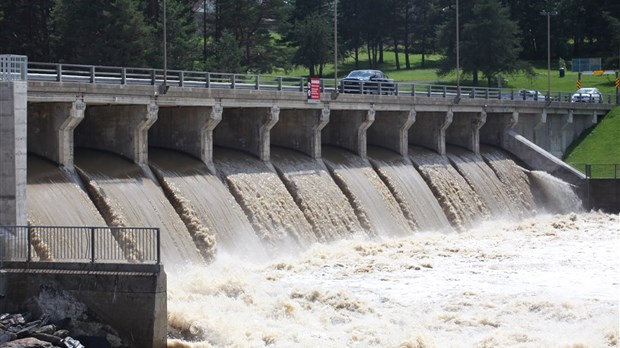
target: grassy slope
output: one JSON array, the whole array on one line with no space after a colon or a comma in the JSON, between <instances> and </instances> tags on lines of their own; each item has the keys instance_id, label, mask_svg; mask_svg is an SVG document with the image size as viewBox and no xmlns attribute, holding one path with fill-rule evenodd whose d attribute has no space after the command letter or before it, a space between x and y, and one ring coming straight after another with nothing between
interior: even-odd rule
<instances>
[{"instance_id":1,"label":"grassy slope","mask_svg":"<svg viewBox=\"0 0 620 348\"><path fill-rule=\"evenodd\" d=\"M456 78L455 73L439 77L436 73L436 68L441 57L437 55L429 55L426 59L426 67L421 69L421 54L409 55L413 69L404 71L404 54L399 54L402 70L395 70L395 56L393 52L385 51L384 56L384 62L379 68L397 81L417 81L423 83L456 84ZM503 76L509 81L502 87L520 89L535 89L543 92L547 91L547 75L546 62L535 65L535 76L530 78L522 74L508 75ZM615 76L609 75L598 76L590 75L582 75L582 87L596 87L604 94L615 94ZM551 91L575 92L578 74L566 70L565 78L559 78L559 71L552 66L551 77ZM351 70L355 69L353 59L349 58L339 65L338 76L342 77ZM297 67L285 74L291 76L308 76L308 70L302 67ZM325 65L323 76L329 78L333 77L333 64ZM368 57L363 52L360 56L360 69L368 68ZM471 85L471 76L465 76L462 80L462 85ZM480 86L486 86L486 81L480 76ZM276 74L283 74L282 71Z\"/></svg>"},{"instance_id":2,"label":"grassy slope","mask_svg":"<svg viewBox=\"0 0 620 348\"><path fill-rule=\"evenodd\" d=\"M567 150L567 154L564 160L576 168L583 171L583 164L620 164L620 106L610 111L599 124L588 132L586 132L582 138L576 140L572 146ZM596 171L595 166L592 171Z\"/></svg>"}]
</instances>

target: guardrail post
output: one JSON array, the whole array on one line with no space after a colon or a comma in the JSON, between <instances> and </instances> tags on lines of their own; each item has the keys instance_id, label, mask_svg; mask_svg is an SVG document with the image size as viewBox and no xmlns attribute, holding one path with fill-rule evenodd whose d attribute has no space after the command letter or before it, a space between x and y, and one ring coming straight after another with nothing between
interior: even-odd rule
<instances>
[{"instance_id":1,"label":"guardrail post","mask_svg":"<svg viewBox=\"0 0 620 348\"><path fill-rule=\"evenodd\" d=\"M91 66L90 69L90 83L95 83L95 66Z\"/></svg>"},{"instance_id":2,"label":"guardrail post","mask_svg":"<svg viewBox=\"0 0 620 348\"><path fill-rule=\"evenodd\" d=\"M93 227L91 227L91 263L95 263L95 228Z\"/></svg>"},{"instance_id":3,"label":"guardrail post","mask_svg":"<svg viewBox=\"0 0 620 348\"><path fill-rule=\"evenodd\" d=\"M400 84L398 83L396 83L395 86L395 88L394 92L397 97L399 94L399 88Z\"/></svg>"},{"instance_id":4,"label":"guardrail post","mask_svg":"<svg viewBox=\"0 0 620 348\"><path fill-rule=\"evenodd\" d=\"M236 88L236 74L233 73L231 77L231 88L234 89Z\"/></svg>"},{"instance_id":5,"label":"guardrail post","mask_svg":"<svg viewBox=\"0 0 620 348\"><path fill-rule=\"evenodd\" d=\"M32 238L31 234L32 232L32 228L29 226L27 230L27 262L31 262L32 261L31 252L31 244Z\"/></svg>"},{"instance_id":6,"label":"guardrail post","mask_svg":"<svg viewBox=\"0 0 620 348\"><path fill-rule=\"evenodd\" d=\"M210 81L211 73L207 72L205 77L206 81L205 82L205 86L206 88L210 88Z\"/></svg>"},{"instance_id":7,"label":"guardrail post","mask_svg":"<svg viewBox=\"0 0 620 348\"><path fill-rule=\"evenodd\" d=\"M157 257L157 264L160 264L161 260L161 256L160 237L160 229L158 228L156 228L156 232L157 246L156 244L157 250L156 249Z\"/></svg>"},{"instance_id":8,"label":"guardrail post","mask_svg":"<svg viewBox=\"0 0 620 348\"><path fill-rule=\"evenodd\" d=\"M155 85L156 83L156 73L155 69L151 69L150 71L151 75L151 85Z\"/></svg>"},{"instance_id":9,"label":"guardrail post","mask_svg":"<svg viewBox=\"0 0 620 348\"><path fill-rule=\"evenodd\" d=\"M586 174L586 178L591 178L592 176L592 168L591 164L586 164L585 167Z\"/></svg>"},{"instance_id":10,"label":"guardrail post","mask_svg":"<svg viewBox=\"0 0 620 348\"><path fill-rule=\"evenodd\" d=\"M126 83L126 68L122 67L124 68L121 68L121 84L125 85Z\"/></svg>"},{"instance_id":11,"label":"guardrail post","mask_svg":"<svg viewBox=\"0 0 620 348\"><path fill-rule=\"evenodd\" d=\"M412 84L411 96L415 96L415 84Z\"/></svg>"},{"instance_id":12,"label":"guardrail post","mask_svg":"<svg viewBox=\"0 0 620 348\"><path fill-rule=\"evenodd\" d=\"M447 94L447 86L444 85L443 88L443 98L446 98Z\"/></svg>"},{"instance_id":13,"label":"guardrail post","mask_svg":"<svg viewBox=\"0 0 620 348\"><path fill-rule=\"evenodd\" d=\"M255 77L255 89L258 90L260 89L260 77L261 76L257 75Z\"/></svg>"},{"instance_id":14,"label":"guardrail post","mask_svg":"<svg viewBox=\"0 0 620 348\"><path fill-rule=\"evenodd\" d=\"M304 92L304 88L306 84L305 78L301 78L300 83L299 90L300 92Z\"/></svg>"},{"instance_id":15,"label":"guardrail post","mask_svg":"<svg viewBox=\"0 0 620 348\"><path fill-rule=\"evenodd\" d=\"M430 97L431 97L432 91L431 92L432 87L430 84L427 89L427 96Z\"/></svg>"},{"instance_id":16,"label":"guardrail post","mask_svg":"<svg viewBox=\"0 0 620 348\"><path fill-rule=\"evenodd\" d=\"M180 71L179 74L179 85L180 87L184 87L184 71Z\"/></svg>"},{"instance_id":17,"label":"guardrail post","mask_svg":"<svg viewBox=\"0 0 620 348\"><path fill-rule=\"evenodd\" d=\"M56 67L56 80L57 82L61 82L62 80L62 64L58 64Z\"/></svg>"},{"instance_id":18,"label":"guardrail post","mask_svg":"<svg viewBox=\"0 0 620 348\"><path fill-rule=\"evenodd\" d=\"M282 89L282 77L280 76L279 75L277 79L278 85L278 91L281 91Z\"/></svg>"}]
</instances>

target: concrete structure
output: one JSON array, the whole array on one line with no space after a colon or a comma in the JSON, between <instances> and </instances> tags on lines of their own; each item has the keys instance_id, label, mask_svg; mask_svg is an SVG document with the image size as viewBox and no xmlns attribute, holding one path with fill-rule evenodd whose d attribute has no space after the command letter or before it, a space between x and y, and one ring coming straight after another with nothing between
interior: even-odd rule
<instances>
[{"instance_id":1,"label":"concrete structure","mask_svg":"<svg viewBox=\"0 0 620 348\"><path fill-rule=\"evenodd\" d=\"M51 289L57 293L63 291L87 306L91 319L94 313L96 320L106 323L117 330L123 340L134 347L152 347L161 348L166 347L167 333L166 276L162 265L114 264L82 264L5 262L2 275L10 285L6 289L4 299L0 299L0 313L22 310L29 299L38 297L46 289ZM70 318L74 321L82 318ZM54 301L48 297L47 301ZM47 303L48 307L54 303Z\"/></svg>"},{"instance_id":2,"label":"concrete structure","mask_svg":"<svg viewBox=\"0 0 620 348\"><path fill-rule=\"evenodd\" d=\"M587 179L586 191L585 195L586 197L585 202L587 208L590 209L601 210L613 214L620 214L620 179Z\"/></svg>"},{"instance_id":3,"label":"concrete structure","mask_svg":"<svg viewBox=\"0 0 620 348\"><path fill-rule=\"evenodd\" d=\"M26 225L26 178L27 156L27 83L23 81L0 81L0 225Z\"/></svg>"}]
</instances>

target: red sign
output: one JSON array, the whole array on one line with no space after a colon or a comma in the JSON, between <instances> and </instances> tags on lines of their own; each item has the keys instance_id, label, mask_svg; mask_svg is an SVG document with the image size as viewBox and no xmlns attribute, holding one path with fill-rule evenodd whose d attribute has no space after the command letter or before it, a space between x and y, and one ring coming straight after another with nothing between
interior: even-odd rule
<instances>
[{"instance_id":1,"label":"red sign","mask_svg":"<svg viewBox=\"0 0 620 348\"><path fill-rule=\"evenodd\" d=\"M308 94L308 102L311 103L316 103L320 102L320 78L311 78L309 82L308 83L307 96Z\"/></svg>"}]
</instances>

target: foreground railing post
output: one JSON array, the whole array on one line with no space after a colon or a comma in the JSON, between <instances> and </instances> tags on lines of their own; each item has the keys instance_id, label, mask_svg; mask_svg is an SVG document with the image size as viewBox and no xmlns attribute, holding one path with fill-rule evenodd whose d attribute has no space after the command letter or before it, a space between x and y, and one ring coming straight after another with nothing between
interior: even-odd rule
<instances>
[{"instance_id":1,"label":"foreground railing post","mask_svg":"<svg viewBox=\"0 0 620 348\"><path fill-rule=\"evenodd\" d=\"M95 83L95 66L91 66L90 69L90 83Z\"/></svg>"},{"instance_id":2,"label":"foreground railing post","mask_svg":"<svg viewBox=\"0 0 620 348\"><path fill-rule=\"evenodd\" d=\"M91 227L91 263L95 264L95 228L93 227Z\"/></svg>"},{"instance_id":3,"label":"foreground railing post","mask_svg":"<svg viewBox=\"0 0 620 348\"><path fill-rule=\"evenodd\" d=\"M32 238L31 234L32 232L32 228L29 226L27 230L27 262L31 262L32 261L31 252L31 244Z\"/></svg>"},{"instance_id":4,"label":"foreground railing post","mask_svg":"<svg viewBox=\"0 0 620 348\"><path fill-rule=\"evenodd\" d=\"M124 68L121 68L121 84L124 85L126 84L126 79L127 81L126 74L126 68L122 67Z\"/></svg>"},{"instance_id":5,"label":"foreground railing post","mask_svg":"<svg viewBox=\"0 0 620 348\"><path fill-rule=\"evenodd\" d=\"M587 178L591 178L592 176L591 164L586 164L585 166L586 176Z\"/></svg>"},{"instance_id":6,"label":"foreground railing post","mask_svg":"<svg viewBox=\"0 0 620 348\"><path fill-rule=\"evenodd\" d=\"M278 85L278 91L281 91L282 89L282 77L280 76L279 75L277 79Z\"/></svg>"},{"instance_id":7,"label":"foreground railing post","mask_svg":"<svg viewBox=\"0 0 620 348\"><path fill-rule=\"evenodd\" d=\"M160 264L161 260L160 235L160 228L156 228L157 246L156 244L157 250L156 249L157 256L157 264Z\"/></svg>"}]
</instances>

